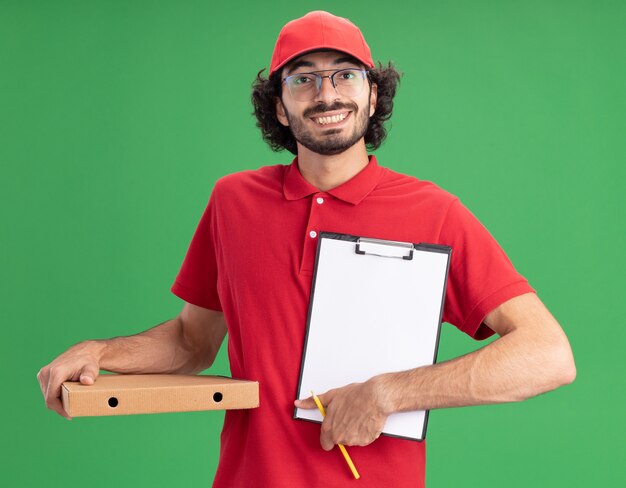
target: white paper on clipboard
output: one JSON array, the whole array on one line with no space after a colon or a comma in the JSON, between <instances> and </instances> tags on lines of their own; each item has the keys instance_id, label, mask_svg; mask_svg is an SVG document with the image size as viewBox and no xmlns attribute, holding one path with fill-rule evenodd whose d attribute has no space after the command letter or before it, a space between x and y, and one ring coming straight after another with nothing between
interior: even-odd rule
<instances>
[{"instance_id":1,"label":"white paper on clipboard","mask_svg":"<svg viewBox=\"0 0 626 488\"><path fill-rule=\"evenodd\" d=\"M317 394L355 382L362 382L381 373L407 370L434 363L436 359L451 250L448 246L429 244L415 244L380 240L348 235L322 232L319 239L310 303L306 337L297 396L302 399L310 396L311 389ZM389 417L382 434L414 440L424 440L428 415L428 411L413 411L393 414ZM319 411L295 408L294 418L322 422L322 417Z\"/></svg>"}]
</instances>

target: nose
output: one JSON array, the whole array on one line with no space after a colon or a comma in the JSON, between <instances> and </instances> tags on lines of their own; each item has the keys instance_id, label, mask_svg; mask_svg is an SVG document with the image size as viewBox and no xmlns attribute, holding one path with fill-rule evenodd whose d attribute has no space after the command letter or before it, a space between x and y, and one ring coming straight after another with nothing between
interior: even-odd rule
<instances>
[{"instance_id":1,"label":"nose","mask_svg":"<svg viewBox=\"0 0 626 488\"><path fill-rule=\"evenodd\" d=\"M321 101L327 104L329 104L341 97L333 85L331 81L330 76L324 76L321 80L321 85L316 97L315 96L315 101Z\"/></svg>"}]
</instances>

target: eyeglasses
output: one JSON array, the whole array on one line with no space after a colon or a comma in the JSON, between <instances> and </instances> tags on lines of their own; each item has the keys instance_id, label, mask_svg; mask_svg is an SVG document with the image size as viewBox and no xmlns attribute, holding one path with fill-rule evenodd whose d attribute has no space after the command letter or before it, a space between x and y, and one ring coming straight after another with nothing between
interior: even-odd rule
<instances>
[{"instance_id":1,"label":"eyeglasses","mask_svg":"<svg viewBox=\"0 0 626 488\"><path fill-rule=\"evenodd\" d=\"M323 76L317 73L331 71L325 70L303 73L298 73L285 77L282 81L287 87L291 95L295 100L302 101L309 101L315 98L319 94L324 78L329 78L333 87L340 95L349 97L358 96L362 91L365 84L364 82L367 76L367 70L355 68L344 69L336 70L329 75Z\"/></svg>"}]
</instances>

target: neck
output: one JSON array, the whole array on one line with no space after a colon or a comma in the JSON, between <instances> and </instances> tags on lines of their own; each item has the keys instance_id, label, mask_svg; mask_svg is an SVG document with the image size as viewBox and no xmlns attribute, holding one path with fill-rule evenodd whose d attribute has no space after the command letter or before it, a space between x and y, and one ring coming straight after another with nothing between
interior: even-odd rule
<instances>
[{"instance_id":1,"label":"neck","mask_svg":"<svg viewBox=\"0 0 626 488\"><path fill-rule=\"evenodd\" d=\"M328 156L315 153L299 144L298 145L298 166L301 174L305 180L317 188L321 191L326 191L341 185L353 177L366 167L369 161L364 141L362 138L360 141L342 153Z\"/></svg>"}]
</instances>

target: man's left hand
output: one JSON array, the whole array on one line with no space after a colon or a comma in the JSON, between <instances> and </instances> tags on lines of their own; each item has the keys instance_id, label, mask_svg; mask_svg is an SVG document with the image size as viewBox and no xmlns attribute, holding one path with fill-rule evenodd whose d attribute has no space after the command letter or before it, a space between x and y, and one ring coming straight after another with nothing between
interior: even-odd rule
<instances>
[{"instance_id":1,"label":"man's left hand","mask_svg":"<svg viewBox=\"0 0 626 488\"><path fill-rule=\"evenodd\" d=\"M343 444L349 446L365 446L371 443L379 437L389 414L385 401L377 382L371 380L363 383L354 383L317 395L326 410L326 416L322 423L320 440L322 448L329 451L337 444ZM294 401L296 407L306 409L316 409L317 407L312 397L301 400Z\"/></svg>"}]
</instances>

